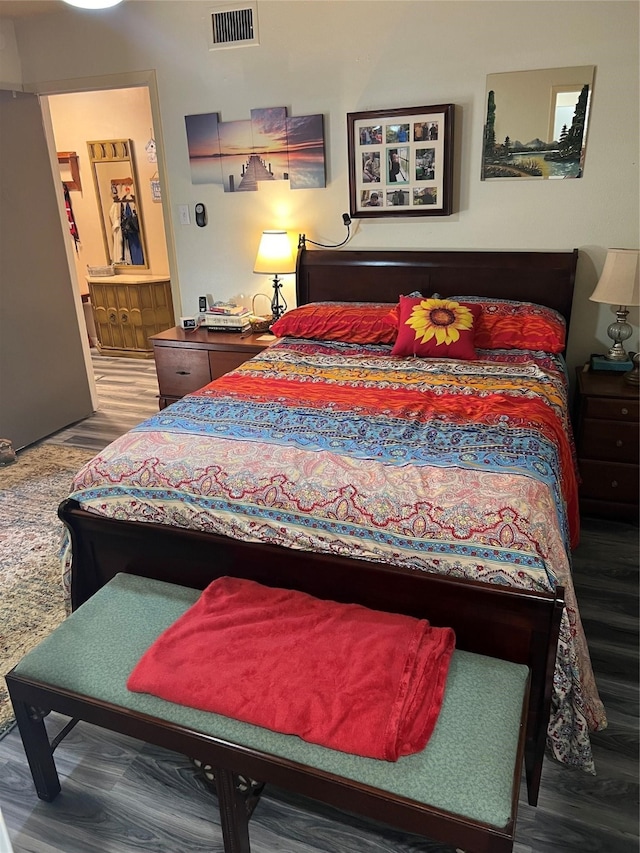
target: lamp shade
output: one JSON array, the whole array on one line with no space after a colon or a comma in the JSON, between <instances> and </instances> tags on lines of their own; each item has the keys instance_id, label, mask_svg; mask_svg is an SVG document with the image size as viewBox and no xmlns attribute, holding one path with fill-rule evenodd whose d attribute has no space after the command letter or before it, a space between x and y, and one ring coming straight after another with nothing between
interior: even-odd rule
<instances>
[{"instance_id":1,"label":"lamp shade","mask_svg":"<svg viewBox=\"0 0 640 853\"><path fill-rule=\"evenodd\" d=\"M291 245L286 231L268 230L263 232L260 242L254 266L253 273L275 275L287 274L295 272L295 260L291 249Z\"/></svg>"},{"instance_id":2,"label":"lamp shade","mask_svg":"<svg viewBox=\"0 0 640 853\"><path fill-rule=\"evenodd\" d=\"M636 306L640 305L639 275L640 271L639 250L627 249L609 249L601 276L590 300L596 302L622 306Z\"/></svg>"}]
</instances>

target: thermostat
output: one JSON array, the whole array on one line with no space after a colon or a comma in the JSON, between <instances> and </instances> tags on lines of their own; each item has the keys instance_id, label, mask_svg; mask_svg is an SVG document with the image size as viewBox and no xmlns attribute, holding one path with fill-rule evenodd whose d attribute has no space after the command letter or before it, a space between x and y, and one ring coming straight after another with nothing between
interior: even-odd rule
<instances>
[{"instance_id":1,"label":"thermostat","mask_svg":"<svg viewBox=\"0 0 640 853\"><path fill-rule=\"evenodd\" d=\"M207 215L205 205L202 203L197 203L195 206L195 212L196 224L200 227L204 227L207 223Z\"/></svg>"}]
</instances>

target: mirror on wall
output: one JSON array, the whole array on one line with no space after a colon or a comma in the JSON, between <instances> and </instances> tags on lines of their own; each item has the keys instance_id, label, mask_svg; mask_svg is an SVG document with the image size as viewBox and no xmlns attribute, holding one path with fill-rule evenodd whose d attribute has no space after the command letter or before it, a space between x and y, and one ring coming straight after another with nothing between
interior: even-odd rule
<instances>
[{"instance_id":1,"label":"mirror on wall","mask_svg":"<svg viewBox=\"0 0 640 853\"><path fill-rule=\"evenodd\" d=\"M487 76L487 95L481 180L582 178L584 168L588 120L595 69L594 65L491 74Z\"/></svg>"},{"instance_id":2,"label":"mirror on wall","mask_svg":"<svg viewBox=\"0 0 640 853\"><path fill-rule=\"evenodd\" d=\"M92 170L107 260L107 264L113 264L117 269L134 271L149 268L134 160L131 140L126 139L91 141L87 143Z\"/></svg>"}]
</instances>

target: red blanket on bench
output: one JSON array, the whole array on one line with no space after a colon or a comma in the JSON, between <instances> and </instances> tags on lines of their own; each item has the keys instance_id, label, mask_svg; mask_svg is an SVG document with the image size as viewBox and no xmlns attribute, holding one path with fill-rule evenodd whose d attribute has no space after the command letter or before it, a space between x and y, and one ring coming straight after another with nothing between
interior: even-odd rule
<instances>
[{"instance_id":1,"label":"red blanket on bench","mask_svg":"<svg viewBox=\"0 0 640 853\"><path fill-rule=\"evenodd\" d=\"M179 704L220 714L301 738L330 748L374 758L390 760L422 750L431 735L440 710L455 637L451 628L432 628L427 621L353 605L321 600L297 591L270 588L249 580L225 577L212 582L195 604L159 637L138 662L127 682L129 690L149 693Z\"/></svg>"}]
</instances>

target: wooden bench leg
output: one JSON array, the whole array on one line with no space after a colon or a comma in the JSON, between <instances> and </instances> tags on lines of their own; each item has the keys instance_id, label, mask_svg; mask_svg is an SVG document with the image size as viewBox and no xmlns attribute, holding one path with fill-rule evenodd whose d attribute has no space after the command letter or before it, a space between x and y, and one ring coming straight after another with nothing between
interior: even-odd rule
<instances>
[{"instance_id":1,"label":"wooden bench leg","mask_svg":"<svg viewBox=\"0 0 640 853\"><path fill-rule=\"evenodd\" d=\"M525 752L525 762L528 802L532 806L537 806L541 779L544 755L544 746L538 747L534 750Z\"/></svg>"},{"instance_id":2,"label":"wooden bench leg","mask_svg":"<svg viewBox=\"0 0 640 853\"><path fill-rule=\"evenodd\" d=\"M12 700L17 724L21 737L38 797L43 800L50 802L58 795L61 789L60 783L53 757L53 752L45 726L44 719L46 713L29 705L25 702Z\"/></svg>"},{"instance_id":3,"label":"wooden bench leg","mask_svg":"<svg viewBox=\"0 0 640 853\"><path fill-rule=\"evenodd\" d=\"M249 817L245 799L239 790L233 772L223 768L215 767L216 788L218 795L221 823L225 853L250 853L249 826Z\"/></svg>"}]
</instances>

